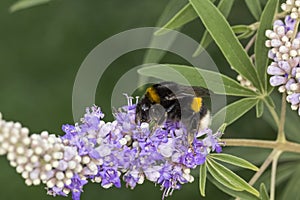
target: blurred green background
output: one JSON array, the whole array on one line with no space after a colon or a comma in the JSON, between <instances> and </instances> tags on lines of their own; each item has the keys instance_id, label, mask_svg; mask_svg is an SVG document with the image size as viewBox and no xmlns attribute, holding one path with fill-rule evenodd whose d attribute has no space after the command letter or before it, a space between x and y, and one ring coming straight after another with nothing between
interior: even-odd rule
<instances>
[{"instance_id":1,"label":"blurred green background","mask_svg":"<svg viewBox=\"0 0 300 200\"><path fill-rule=\"evenodd\" d=\"M169 1L163 0L113 0L107 1L91 0L87 1L79 0L53 0L48 4L13 13L9 13L8 9L14 0L0 0L0 7L0 103L0 109L6 120L20 121L23 125L29 127L32 133L47 130L53 133L62 134L61 125L67 123L73 123L72 112L72 88L77 71L84 59L92 49L104 40L113 35L132 28L154 26ZM22 179L9 164L5 157L0 157L0 199L5 200L29 199L34 200L55 198L47 196L43 186L37 187L27 187ZM97 104L101 106L108 117L107 120L112 120L110 104L110 93L113 86L109 81L115 82L120 74L134 66L142 64L145 51L141 50L129 53L114 62L104 78L102 87L97 90ZM132 191L127 188L106 190L95 184L87 184L81 200L108 199L160 199L162 194L158 186L147 183ZM255 112L253 110L227 129L226 137L261 138L275 138L274 132L268 124L260 119L255 119ZM230 24L249 23L253 20L243 1L237 0L229 17ZM198 191L198 182L196 178L194 183L185 185L182 190L176 191L170 199L176 200L183 199L202 199ZM230 70L228 65L216 46L212 44L208 50L220 70L234 77L236 74ZM183 32L198 40L200 39L204 28L198 19L181 29ZM222 199L226 197L214 187L209 184L207 190L207 199ZM182 60L171 55L167 55L163 62L182 62ZM234 150L228 148L224 150L237 154ZM245 173L245 177L249 177L253 173ZM54 199L63 199L58 196ZM255 162L255 157L251 158Z\"/></svg>"}]
</instances>

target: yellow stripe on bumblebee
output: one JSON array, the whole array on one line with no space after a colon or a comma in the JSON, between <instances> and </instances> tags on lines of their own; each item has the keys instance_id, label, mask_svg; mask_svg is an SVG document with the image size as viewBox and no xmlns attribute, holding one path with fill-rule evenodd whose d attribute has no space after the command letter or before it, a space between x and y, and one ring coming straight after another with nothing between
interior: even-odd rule
<instances>
[{"instance_id":1,"label":"yellow stripe on bumblebee","mask_svg":"<svg viewBox=\"0 0 300 200\"><path fill-rule=\"evenodd\" d=\"M195 97L195 99L194 97L191 105L191 109L195 112L200 112L202 105L202 98L200 97Z\"/></svg>"},{"instance_id":2,"label":"yellow stripe on bumblebee","mask_svg":"<svg viewBox=\"0 0 300 200\"><path fill-rule=\"evenodd\" d=\"M150 101L154 103L160 103L160 97L157 93L156 89L152 87L148 87L150 88L147 88L146 93L147 94Z\"/></svg>"}]
</instances>

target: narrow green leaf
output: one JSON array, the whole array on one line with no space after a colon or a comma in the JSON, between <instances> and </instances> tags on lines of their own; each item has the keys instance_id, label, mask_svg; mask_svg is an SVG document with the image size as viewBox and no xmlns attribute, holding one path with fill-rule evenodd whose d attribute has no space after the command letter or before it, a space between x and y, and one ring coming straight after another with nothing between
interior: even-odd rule
<instances>
[{"instance_id":1,"label":"narrow green leaf","mask_svg":"<svg viewBox=\"0 0 300 200\"><path fill-rule=\"evenodd\" d=\"M265 33L266 29L271 29L275 13L276 14L278 6L278 0L269 0L266 5L262 13L260 21L260 25L257 32L257 35L255 43L255 50L254 48L255 54L255 59L257 70L259 77L260 80L263 81L263 87L265 91L267 87L267 80L266 71L268 60L268 49L265 45L266 38Z\"/></svg>"},{"instance_id":2,"label":"narrow green leaf","mask_svg":"<svg viewBox=\"0 0 300 200\"><path fill-rule=\"evenodd\" d=\"M178 12L177 12L175 16L168 21L164 26L155 33L155 35L159 35L168 32L168 29L175 29L183 26L196 18L197 18L197 14L191 5L188 3Z\"/></svg>"},{"instance_id":3,"label":"narrow green leaf","mask_svg":"<svg viewBox=\"0 0 300 200\"><path fill-rule=\"evenodd\" d=\"M211 156L210 157L217 160L234 165L235 166L241 167L247 169L253 170L254 171L258 171L258 168L254 165L247 161L243 159L229 154L221 153L213 153L209 155Z\"/></svg>"},{"instance_id":4,"label":"narrow green leaf","mask_svg":"<svg viewBox=\"0 0 300 200\"><path fill-rule=\"evenodd\" d=\"M160 27L164 25L166 23L183 7L188 4L188 0L170 0L168 4L166 6L160 17L156 24L156 27ZM159 63L159 62L163 57L166 53L166 51L163 51L155 49L148 49L145 54L144 56L143 63ZM164 40L164 45L167 47L171 46L175 40L177 35L173 34L170 36L168 36L168 40ZM160 43L162 38L159 36L153 35L151 42L150 41L151 46L157 43Z\"/></svg>"},{"instance_id":5,"label":"narrow green leaf","mask_svg":"<svg viewBox=\"0 0 300 200\"><path fill-rule=\"evenodd\" d=\"M263 100L259 100L256 105L256 117L259 118L261 117L264 111L264 104Z\"/></svg>"},{"instance_id":6,"label":"narrow green leaf","mask_svg":"<svg viewBox=\"0 0 300 200\"><path fill-rule=\"evenodd\" d=\"M163 27L154 34L159 35L163 34L169 31L166 29L174 29L179 28L193 20L197 18L198 15L190 4L189 2L170 19L166 23L158 25ZM211 0L211 2L215 2L215 0ZM169 2L173 4L173 2L171 1Z\"/></svg>"},{"instance_id":7,"label":"narrow green leaf","mask_svg":"<svg viewBox=\"0 0 300 200\"><path fill-rule=\"evenodd\" d=\"M250 30L248 31L243 33L237 36L238 39L245 39L250 37L256 32L254 31Z\"/></svg>"},{"instance_id":8,"label":"narrow green leaf","mask_svg":"<svg viewBox=\"0 0 300 200\"><path fill-rule=\"evenodd\" d=\"M243 98L233 103L228 105L217 112L213 117L213 118L212 122L213 126L217 126L223 123L227 123L229 125L242 116L253 107L255 106L258 100L254 98ZM225 122L224 119L224 115L225 117Z\"/></svg>"},{"instance_id":9,"label":"narrow green leaf","mask_svg":"<svg viewBox=\"0 0 300 200\"><path fill-rule=\"evenodd\" d=\"M44 4L50 2L50 0L19 0L10 7L10 12L14 12L25 9L36 6Z\"/></svg>"},{"instance_id":10,"label":"narrow green leaf","mask_svg":"<svg viewBox=\"0 0 300 200\"><path fill-rule=\"evenodd\" d=\"M227 126L227 125L228 124L224 123L218 128L218 132L219 131L222 133L224 133Z\"/></svg>"},{"instance_id":11,"label":"narrow green leaf","mask_svg":"<svg viewBox=\"0 0 300 200\"><path fill-rule=\"evenodd\" d=\"M245 2L254 18L257 20L259 20L262 10L261 5L259 0L245 0Z\"/></svg>"},{"instance_id":12,"label":"narrow green leaf","mask_svg":"<svg viewBox=\"0 0 300 200\"><path fill-rule=\"evenodd\" d=\"M208 180L221 190L226 193L234 197L239 198L243 200L260 200L259 198L252 194L247 192L248 191L238 191L232 190L227 187L226 187L214 179L209 176L208 175Z\"/></svg>"},{"instance_id":13,"label":"narrow green leaf","mask_svg":"<svg viewBox=\"0 0 300 200\"><path fill-rule=\"evenodd\" d=\"M208 31L205 31L202 38L200 42L200 44L196 51L194 52L193 57L200 55L203 50L203 49L207 48L209 44L213 41L212 37L209 35ZM234 2L234 0L221 0L217 6L219 10L223 15L226 19L230 13L230 11ZM196 15L197 17L197 14Z\"/></svg>"},{"instance_id":14,"label":"narrow green leaf","mask_svg":"<svg viewBox=\"0 0 300 200\"><path fill-rule=\"evenodd\" d=\"M199 187L200 193L204 198L205 194L206 180L207 176L207 172L206 163L205 163L201 165L200 164L199 179Z\"/></svg>"},{"instance_id":15,"label":"narrow green leaf","mask_svg":"<svg viewBox=\"0 0 300 200\"><path fill-rule=\"evenodd\" d=\"M267 149L260 149L249 147L229 147L231 148L227 148L226 153L231 154L229 155L234 155L238 157L242 157L246 159L250 162L257 166L260 166L264 161L269 154L270 154L271 150ZM234 167L233 167L230 169L237 170L240 168ZM283 155L285 155L284 153Z\"/></svg>"},{"instance_id":16,"label":"narrow green leaf","mask_svg":"<svg viewBox=\"0 0 300 200\"><path fill-rule=\"evenodd\" d=\"M234 69L241 75L247 79L252 82L252 83L257 89L261 88L261 82L258 77L257 73L249 57L240 43L234 34L228 23L225 18L215 6L208 0L190 0L190 2L201 19L206 28L218 46L229 63L232 67Z\"/></svg>"},{"instance_id":17,"label":"narrow green leaf","mask_svg":"<svg viewBox=\"0 0 300 200\"><path fill-rule=\"evenodd\" d=\"M236 25L231 27L234 33L238 34L243 33L249 31L251 31L250 27L247 25Z\"/></svg>"},{"instance_id":18,"label":"narrow green leaf","mask_svg":"<svg viewBox=\"0 0 300 200\"><path fill-rule=\"evenodd\" d=\"M209 172L214 176L217 180L222 180L218 182L222 183L224 178L226 180L231 184L223 184L233 190L239 191L243 191L244 190L256 196L259 196L259 192L253 187L247 183L247 182L237 175L235 173L224 166L209 158L208 160L207 158L207 164ZM213 173L217 172L217 174L212 174L211 171L213 171ZM233 185L234 185L234 187L230 187Z\"/></svg>"},{"instance_id":19,"label":"narrow green leaf","mask_svg":"<svg viewBox=\"0 0 300 200\"><path fill-rule=\"evenodd\" d=\"M169 23L167 22L175 16L185 5L189 4L189 1L187 0L172 0L168 2L168 3L165 7L157 22L156 23L156 27L161 27L165 25L163 24Z\"/></svg>"},{"instance_id":20,"label":"narrow green leaf","mask_svg":"<svg viewBox=\"0 0 300 200\"><path fill-rule=\"evenodd\" d=\"M273 100L270 96L266 96L264 99L268 105L269 105L273 108L275 108L275 104Z\"/></svg>"},{"instance_id":21,"label":"narrow green leaf","mask_svg":"<svg viewBox=\"0 0 300 200\"><path fill-rule=\"evenodd\" d=\"M231 182L233 181L229 180L225 174L221 173L216 169L215 170L214 164L211 163L209 159L207 159L207 168L210 174L219 182L223 185L235 191L243 191L244 189L240 186L233 183Z\"/></svg>"},{"instance_id":22,"label":"narrow green leaf","mask_svg":"<svg viewBox=\"0 0 300 200\"><path fill-rule=\"evenodd\" d=\"M188 80L190 84L196 86L207 87L211 90L216 94L223 94L235 96L251 96L253 97L257 95L256 93L249 89L242 86L236 81L226 76L216 72L202 69L189 66L170 64L157 64L142 68L137 72L142 75L158 78L167 81L174 81L185 85Z\"/></svg>"},{"instance_id":23,"label":"narrow green leaf","mask_svg":"<svg viewBox=\"0 0 300 200\"><path fill-rule=\"evenodd\" d=\"M260 194L261 200L269 200L269 196L265 186L263 183L260 185Z\"/></svg>"}]
</instances>

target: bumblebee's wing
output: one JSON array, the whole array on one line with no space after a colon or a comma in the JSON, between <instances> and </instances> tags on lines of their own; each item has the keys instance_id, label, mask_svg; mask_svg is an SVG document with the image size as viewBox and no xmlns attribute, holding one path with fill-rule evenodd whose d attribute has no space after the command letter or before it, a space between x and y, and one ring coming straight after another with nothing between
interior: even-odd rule
<instances>
[{"instance_id":1,"label":"bumblebee's wing","mask_svg":"<svg viewBox=\"0 0 300 200\"><path fill-rule=\"evenodd\" d=\"M161 82L160 85L161 87L165 87L172 91L173 94L175 94L175 97L173 98L181 98L189 96L206 97L210 96L210 92L211 94L212 92L205 88L197 86L190 86L180 85L174 82ZM169 98L172 98L172 95L170 95Z\"/></svg>"},{"instance_id":2,"label":"bumblebee's wing","mask_svg":"<svg viewBox=\"0 0 300 200\"><path fill-rule=\"evenodd\" d=\"M210 95L211 93L212 95L212 91L209 90L205 88L196 86L192 86L193 89L197 97L209 97Z\"/></svg>"}]
</instances>

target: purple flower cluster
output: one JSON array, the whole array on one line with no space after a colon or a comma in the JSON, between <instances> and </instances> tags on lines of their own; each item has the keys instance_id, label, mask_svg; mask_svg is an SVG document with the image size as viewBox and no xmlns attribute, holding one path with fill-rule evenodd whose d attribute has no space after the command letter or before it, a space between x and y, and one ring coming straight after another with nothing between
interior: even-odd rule
<instances>
[{"instance_id":1,"label":"purple flower cluster","mask_svg":"<svg viewBox=\"0 0 300 200\"><path fill-rule=\"evenodd\" d=\"M83 166L83 176L92 181L100 183L102 187L107 188L114 186L118 188L121 187L121 179L125 182L126 186L132 189L138 184L142 184L146 179L160 185L164 192L163 197L169 196L176 189L180 189L182 184L191 182L195 179L190 174L190 170L204 163L206 158L210 151L222 152L219 140L221 133L213 134L210 129L206 129L199 132L198 136L203 136L202 141L195 136L193 143L188 144L187 131L184 125L180 122L167 121L161 126L155 125L152 127L147 123L136 124L135 119L135 106L129 99L129 105L124 107L114 114L116 121L105 123L102 119L104 115L101 113L100 108L95 106L88 109L81 123L74 126L70 125L64 125L63 128L66 134L62 137L64 143L76 148L80 156L87 156L91 162L95 163L94 171L91 171L87 164Z\"/></svg>"},{"instance_id":2,"label":"purple flower cluster","mask_svg":"<svg viewBox=\"0 0 300 200\"><path fill-rule=\"evenodd\" d=\"M163 125L151 125L147 123L135 124L135 105L131 103L133 99L129 97L129 105L123 107L114 113L115 120L111 122L103 122L104 115L98 106L88 108L80 123L73 125L65 125L61 128L66 134L60 137L47 133L28 135L28 129L23 129L19 123L15 124L0 119L0 149L3 154L8 154L12 165L17 168L18 172L25 178L28 185L44 183L47 187L48 194L66 196L71 193L74 200L79 200L83 187L89 180L100 184L104 188L109 188L113 186L120 188L123 181L127 187L134 189L137 184L142 184L145 179L159 185L163 191L163 198L171 195L174 190L180 189L183 184L194 181L194 177L189 172L194 168L204 163L208 154L213 151L221 152L220 140L221 132L214 133L209 129L200 130L194 138L193 142L189 143L187 130L181 122L166 121ZM12 144L9 137L11 134L16 135ZM17 136L19 132L23 133L22 137ZM26 159L26 155L34 156Z\"/></svg>"},{"instance_id":3,"label":"purple flower cluster","mask_svg":"<svg viewBox=\"0 0 300 200\"><path fill-rule=\"evenodd\" d=\"M297 19L293 18L288 14L285 18L284 22L280 20L276 20L273 25L273 30L267 30L265 35L269 38L266 42L266 46L270 48L268 56L274 61L267 67L267 72L270 76L271 74L270 83L273 86L278 86L281 93L287 93L287 101L291 103L291 108L294 110L298 110L298 114L300 115L300 67L299 63L300 59L300 35L296 31L298 27Z\"/></svg>"}]
</instances>

